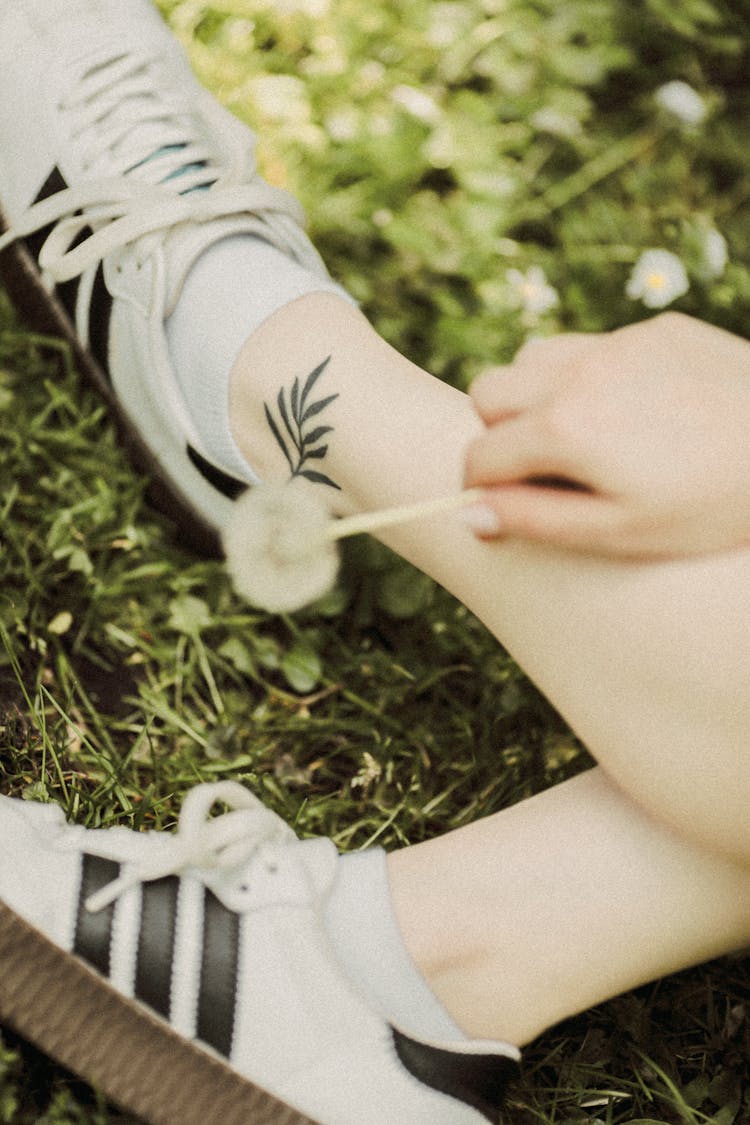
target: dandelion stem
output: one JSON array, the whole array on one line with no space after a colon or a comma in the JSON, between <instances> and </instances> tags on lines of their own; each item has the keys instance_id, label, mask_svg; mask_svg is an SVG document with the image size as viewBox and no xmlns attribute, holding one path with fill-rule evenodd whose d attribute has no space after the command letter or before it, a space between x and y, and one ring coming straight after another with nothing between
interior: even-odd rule
<instances>
[{"instance_id":1,"label":"dandelion stem","mask_svg":"<svg viewBox=\"0 0 750 1125\"><path fill-rule=\"evenodd\" d=\"M467 489L460 493L415 503L353 515L333 522L321 534L326 541L332 541L398 524L449 512L483 499L485 492L481 489Z\"/></svg>"}]
</instances>

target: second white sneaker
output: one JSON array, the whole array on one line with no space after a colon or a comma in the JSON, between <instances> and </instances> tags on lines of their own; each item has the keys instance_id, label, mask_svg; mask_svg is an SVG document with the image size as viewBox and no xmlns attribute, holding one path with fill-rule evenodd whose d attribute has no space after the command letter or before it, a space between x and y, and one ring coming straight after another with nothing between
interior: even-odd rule
<instances>
[{"instance_id":1,"label":"second white sneaker","mask_svg":"<svg viewBox=\"0 0 750 1125\"><path fill-rule=\"evenodd\" d=\"M224 782L194 789L184 803L177 833L135 833L126 829L88 830L66 825L58 807L0 798L0 1018L128 1109L156 1125L190 1125L317 1122L321 1125L474 1125L497 1120L504 1089L517 1070L518 1050L500 1042L427 1043L406 1035L373 1012L340 971L321 918L339 859L329 839L298 841L288 827L239 784ZM217 800L231 808L221 816L208 816Z\"/></svg>"}]
</instances>

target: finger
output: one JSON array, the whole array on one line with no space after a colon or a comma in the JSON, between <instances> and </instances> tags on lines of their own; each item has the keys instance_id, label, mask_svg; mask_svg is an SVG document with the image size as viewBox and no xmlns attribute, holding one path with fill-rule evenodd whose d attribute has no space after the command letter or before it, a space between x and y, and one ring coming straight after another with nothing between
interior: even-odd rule
<instances>
[{"instance_id":1,"label":"finger","mask_svg":"<svg viewBox=\"0 0 750 1125\"><path fill-rule=\"evenodd\" d=\"M595 333L580 333L570 332L547 337L532 337L525 341L514 357L513 366L537 368L541 366L553 368L576 359L585 354L600 341L603 334Z\"/></svg>"},{"instance_id":2,"label":"finger","mask_svg":"<svg viewBox=\"0 0 750 1125\"><path fill-rule=\"evenodd\" d=\"M494 424L470 443L466 452L464 478L466 487L491 486L524 481L531 477L563 478L586 487L592 487L592 482L582 478L577 463L562 445L560 436L549 422L543 412L520 414Z\"/></svg>"},{"instance_id":3,"label":"finger","mask_svg":"<svg viewBox=\"0 0 750 1125\"><path fill-rule=\"evenodd\" d=\"M570 379L576 364L590 354L600 336L573 333L544 339L529 340L520 350L511 365L489 369L474 380L469 392L476 410L485 422L493 422L527 409L550 396Z\"/></svg>"},{"instance_id":4,"label":"finger","mask_svg":"<svg viewBox=\"0 0 750 1125\"><path fill-rule=\"evenodd\" d=\"M543 542L555 547L611 556L633 555L638 546L623 533L625 518L622 508L616 499L595 494L536 487L529 485L511 485L500 489L488 490L486 499L480 504L465 508L461 518L481 539L518 538L532 542Z\"/></svg>"}]
</instances>

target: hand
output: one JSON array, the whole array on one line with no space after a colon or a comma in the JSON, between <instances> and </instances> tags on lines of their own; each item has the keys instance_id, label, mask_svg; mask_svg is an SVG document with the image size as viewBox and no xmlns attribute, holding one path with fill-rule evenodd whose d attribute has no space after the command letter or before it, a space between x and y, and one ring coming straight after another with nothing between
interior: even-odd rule
<instances>
[{"instance_id":1,"label":"hand","mask_svg":"<svg viewBox=\"0 0 750 1125\"><path fill-rule=\"evenodd\" d=\"M488 509L474 511L476 530L484 538L507 536L540 541L583 552L632 558L678 557L750 544L750 342L682 314L668 313L609 334L561 336L526 344L511 365L482 375L470 389L474 405L488 429L468 447L465 485L488 488Z\"/></svg>"}]
</instances>

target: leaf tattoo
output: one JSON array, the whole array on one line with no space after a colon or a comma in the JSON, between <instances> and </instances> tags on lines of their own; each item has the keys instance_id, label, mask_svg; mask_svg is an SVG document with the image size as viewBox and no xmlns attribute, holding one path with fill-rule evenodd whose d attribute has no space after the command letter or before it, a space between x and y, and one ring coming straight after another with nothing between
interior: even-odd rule
<instances>
[{"instance_id":1,"label":"leaf tattoo","mask_svg":"<svg viewBox=\"0 0 750 1125\"><path fill-rule=\"evenodd\" d=\"M307 376L303 385L295 378L289 396L284 388L279 391L276 401L278 417L274 416L268 404L264 404L266 418L274 438L281 449L289 466L292 478L300 477L340 490L340 486L324 473L309 466L309 462L321 462L328 451L328 443L320 444L327 435L334 431L332 426L313 423L312 427L308 424L317 417L339 396L337 392L311 402L311 393L330 361L330 355Z\"/></svg>"}]
</instances>

